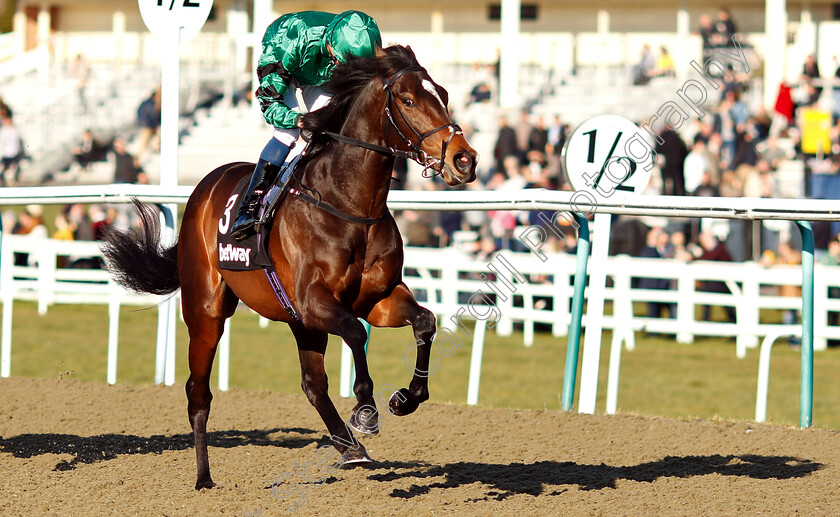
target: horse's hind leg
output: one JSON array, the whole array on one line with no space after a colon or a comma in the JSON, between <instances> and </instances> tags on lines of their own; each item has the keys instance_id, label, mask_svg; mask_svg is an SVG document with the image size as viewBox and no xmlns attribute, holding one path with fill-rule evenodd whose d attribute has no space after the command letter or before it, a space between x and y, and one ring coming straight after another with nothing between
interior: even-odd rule
<instances>
[{"instance_id":1,"label":"horse's hind leg","mask_svg":"<svg viewBox=\"0 0 840 517\"><path fill-rule=\"evenodd\" d=\"M186 392L188 400L188 415L194 436L197 465L197 478L195 489L211 488L215 485L210 475L206 435L206 428L212 397L210 386L210 375L219 339L223 333L225 320L233 314L238 300L221 282L214 296L199 303L193 298L184 298L184 318L189 330L190 341L189 348L189 361L190 375L186 385Z\"/></svg>"},{"instance_id":2,"label":"horse's hind leg","mask_svg":"<svg viewBox=\"0 0 840 517\"><path fill-rule=\"evenodd\" d=\"M309 330L298 324L290 324L298 345L301 370L301 386L308 399L318 412L327 427L335 447L342 456L342 465L370 463L372 461L366 452L365 448L356 440L351 430L340 417L328 394L328 381L324 366L324 355L327 344L327 332Z\"/></svg>"},{"instance_id":3,"label":"horse's hind leg","mask_svg":"<svg viewBox=\"0 0 840 517\"><path fill-rule=\"evenodd\" d=\"M436 329L436 318L428 309L421 307L405 284L401 284L392 291L391 295L376 304L368 317L368 321L371 325L379 327L400 327L411 323L416 341L412 346L416 347L416 360L413 377L408 389L404 388L393 394L389 401L390 412L398 416L406 415L415 411L419 404L429 399L428 376L435 372L429 370L431 346Z\"/></svg>"}]
</instances>

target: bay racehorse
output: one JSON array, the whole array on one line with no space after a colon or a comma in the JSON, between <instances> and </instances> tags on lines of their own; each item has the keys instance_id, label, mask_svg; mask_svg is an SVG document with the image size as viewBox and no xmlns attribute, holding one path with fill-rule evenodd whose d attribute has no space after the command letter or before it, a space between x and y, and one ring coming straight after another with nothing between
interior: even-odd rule
<instances>
[{"instance_id":1,"label":"bay racehorse","mask_svg":"<svg viewBox=\"0 0 840 517\"><path fill-rule=\"evenodd\" d=\"M427 378L431 346L436 329L435 315L419 305L402 280L403 244L395 222L386 205L395 156L409 157L422 165L426 175L439 173L450 187L474 180L477 155L447 111L448 95L417 62L409 47L393 46L379 51L373 59L353 59L337 68L325 88L334 94L328 105L303 117L305 129L312 132L311 148L296 166L293 182L299 191L310 192L306 199L289 195L277 209L269 234L268 247L277 275L298 315L283 308L264 271L227 271L218 267L217 232L231 218L230 198L238 182L255 168L251 163L226 164L211 172L197 185L185 208L177 244L162 248L154 209L137 203L142 222L141 229L132 233L110 232L103 247L109 269L119 282L135 291L165 294L181 289L183 317L189 330L189 378L186 384L189 420L193 430L197 461L197 489L213 487L208 461L206 427L211 404L210 373L225 320L233 315L239 300L264 317L289 324L297 343L301 368L302 389L323 420L344 465L364 464L372 461L330 401L324 361L328 333L340 336L351 348L356 372L354 391L358 402L349 419L350 427L367 435L378 432L378 415L365 354L366 332L358 317L379 328L412 325L417 344L415 371L408 388L402 388L389 398L389 411L396 415L408 415L429 397Z\"/></svg>"}]
</instances>

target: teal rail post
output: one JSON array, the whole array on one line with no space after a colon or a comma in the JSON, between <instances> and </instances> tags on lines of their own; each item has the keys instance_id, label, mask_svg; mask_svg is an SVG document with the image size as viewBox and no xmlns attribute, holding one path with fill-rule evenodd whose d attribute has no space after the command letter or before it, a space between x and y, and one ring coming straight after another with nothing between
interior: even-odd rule
<instances>
[{"instance_id":1,"label":"teal rail post","mask_svg":"<svg viewBox=\"0 0 840 517\"><path fill-rule=\"evenodd\" d=\"M360 318L359 320L363 325L365 329L367 336L364 349L365 349L365 354L367 354L369 342L370 341L371 325L365 320ZM354 364L351 364L350 385L351 392L352 392L352 388L355 382L355 368Z\"/></svg>"},{"instance_id":2,"label":"teal rail post","mask_svg":"<svg viewBox=\"0 0 840 517\"><path fill-rule=\"evenodd\" d=\"M813 397L813 314L814 292L814 238L811 224L806 221L796 221L802 236L802 316L801 369L800 407L800 427L810 427L812 423Z\"/></svg>"},{"instance_id":3,"label":"teal rail post","mask_svg":"<svg viewBox=\"0 0 840 517\"><path fill-rule=\"evenodd\" d=\"M577 263L574 281L574 289L571 313L571 320L569 329L562 398L562 409L567 411L571 409L573 405L579 352L585 287L587 276L587 267L590 250L590 238L588 222L583 214L573 213L579 227L578 232ZM556 307L555 310L563 310Z\"/></svg>"}]
</instances>

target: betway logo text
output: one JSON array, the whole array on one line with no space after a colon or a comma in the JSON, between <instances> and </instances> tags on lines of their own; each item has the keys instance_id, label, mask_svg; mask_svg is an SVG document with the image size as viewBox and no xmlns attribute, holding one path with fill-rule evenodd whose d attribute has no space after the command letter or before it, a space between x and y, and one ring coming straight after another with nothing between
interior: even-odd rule
<instances>
[{"instance_id":1,"label":"betway logo text","mask_svg":"<svg viewBox=\"0 0 840 517\"><path fill-rule=\"evenodd\" d=\"M236 247L231 244L219 245L219 262L243 262L247 268L250 264L250 256L251 248Z\"/></svg>"}]
</instances>

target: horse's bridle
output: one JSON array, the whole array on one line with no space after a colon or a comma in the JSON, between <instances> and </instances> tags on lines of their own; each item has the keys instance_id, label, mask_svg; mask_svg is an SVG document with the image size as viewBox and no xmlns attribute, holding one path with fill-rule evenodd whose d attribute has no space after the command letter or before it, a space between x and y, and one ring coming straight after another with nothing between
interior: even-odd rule
<instances>
[{"instance_id":1,"label":"horse's bridle","mask_svg":"<svg viewBox=\"0 0 840 517\"><path fill-rule=\"evenodd\" d=\"M442 173L448 145L457 134L462 134L463 132L460 126L454 123L446 124L421 134L408 120L395 101L391 88L398 79L407 73L415 71L427 71L419 65L412 65L398 71L389 80L382 76L383 88L386 94L386 100L385 113L389 123L385 131L385 143L389 142L389 130L392 126L410 150L404 151L391 146L381 146L336 133L332 132L324 132L323 134L341 142L372 150L381 153L413 160L423 167L423 177L430 177ZM449 138L442 143L440 157L434 157L425 152L421 147L424 140L430 136L448 128L450 132ZM417 138L416 143L407 137L398 125L394 117L394 110L398 113L403 122ZM426 173L431 169L433 172L436 165L440 165L440 171L436 171L431 174Z\"/></svg>"},{"instance_id":2,"label":"horse's bridle","mask_svg":"<svg viewBox=\"0 0 840 517\"><path fill-rule=\"evenodd\" d=\"M412 65L397 72L389 79L382 78L386 95L386 103L385 110L389 123L385 131L385 143L388 144L389 128L392 126L408 147L410 151L405 151L388 146L382 146L333 132L321 133L343 143L368 149L383 154L410 159L416 162L423 167L423 177L430 177L438 174L442 174L447 147L456 134L462 134L462 129L454 123L444 125L422 134L415 129L405 116L399 106L395 104L391 88L398 79L407 73L414 71L426 71L420 65ZM389 213L387 207L380 217L374 218L354 216L343 212L320 198L320 193L297 180L303 189L313 191L318 197L314 197L294 188L288 188L289 193L337 217L349 222L370 225L377 224L386 220ZM450 132L449 138L443 141L440 158L433 157L421 149L422 142L429 136L448 128ZM417 142L412 142L400 129L396 122L391 108L392 104L405 124L417 138ZM439 164L441 171L434 171L434 167ZM427 173L430 169L435 172Z\"/></svg>"},{"instance_id":3,"label":"horse's bridle","mask_svg":"<svg viewBox=\"0 0 840 517\"><path fill-rule=\"evenodd\" d=\"M442 169L437 173L442 173L447 147L456 134L462 134L463 132L460 126L454 123L444 125L422 134L414 128L405 116L398 103L394 103L394 98L391 88L399 78L408 73L414 71L427 72L424 68L418 65L412 65L397 72L389 79L382 78L384 84L383 88L386 93L386 105L385 110L390 126L386 126L385 142L388 143L388 128L392 126L406 144L416 155L415 161L423 167L423 176L427 177L426 172L439 164ZM449 129L450 133L449 138L442 143L440 158L430 156L420 148L424 140L430 136L445 129ZM417 138L417 142L413 142L401 131L394 118L391 106L393 106L406 126L411 130Z\"/></svg>"}]
</instances>

